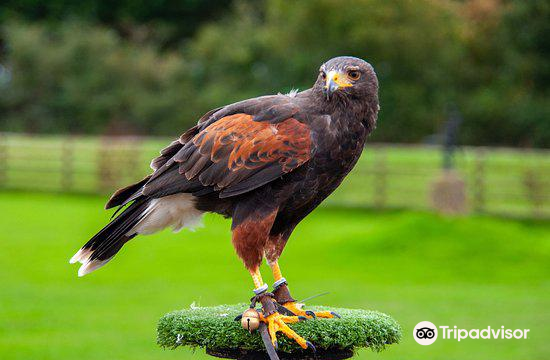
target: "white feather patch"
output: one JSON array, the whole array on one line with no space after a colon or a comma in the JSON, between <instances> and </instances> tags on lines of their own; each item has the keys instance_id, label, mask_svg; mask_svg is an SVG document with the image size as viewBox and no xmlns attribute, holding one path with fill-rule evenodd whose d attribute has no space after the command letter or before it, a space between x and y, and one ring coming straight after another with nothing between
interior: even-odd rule
<instances>
[{"instance_id":1,"label":"white feather patch","mask_svg":"<svg viewBox=\"0 0 550 360\"><path fill-rule=\"evenodd\" d=\"M278 95L282 95L290 97L297 97L295 96L299 93L299 89L291 89L287 94L283 94L279 92Z\"/></svg>"},{"instance_id":2,"label":"white feather patch","mask_svg":"<svg viewBox=\"0 0 550 360\"><path fill-rule=\"evenodd\" d=\"M86 261L82 264L78 271L78 276L81 277L101 267L111 260L111 258L105 260L99 261L101 260Z\"/></svg>"},{"instance_id":3,"label":"white feather patch","mask_svg":"<svg viewBox=\"0 0 550 360\"><path fill-rule=\"evenodd\" d=\"M171 227L175 233L185 227L192 229L198 227L201 223L203 212L196 209L192 194L183 193L171 195L161 198L152 200L145 212L146 215L128 232L128 236L136 233L141 234L151 234L161 230L167 227Z\"/></svg>"},{"instance_id":4,"label":"white feather patch","mask_svg":"<svg viewBox=\"0 0 550 360\"><path fill-rule=\"evenodd\" d=\"M77 262L83 263L87 261L87 260L91 254L91 250L82 248L70 259L69 263L72 264L76 263Z\"/></svg>"},{"instance_id":5,"label":"white feather patch","mask_svg":"<svg viewBox=\"0 0 550 360\"><path fill-rule=\"evenodd\" d=\"M110 259L104 260L103 261L97 260L90 261L90 257L93 251L89 249L84 249L82 248L68 261L72 264L78 262L82 264L78 271L78 276L81 277L93 271L106 264Z\"/></svg>"},{"instance_id":6,"label":"white feather patch","mask_svg":"<svg viewBox=\"0 0 550 360\"><path fill-rule=\"evenodd\" d=\"M298 94L299 90L300 89L291 89L291 91L286 95L289 97L294 97Z\"/></svg>"}]
</instances>

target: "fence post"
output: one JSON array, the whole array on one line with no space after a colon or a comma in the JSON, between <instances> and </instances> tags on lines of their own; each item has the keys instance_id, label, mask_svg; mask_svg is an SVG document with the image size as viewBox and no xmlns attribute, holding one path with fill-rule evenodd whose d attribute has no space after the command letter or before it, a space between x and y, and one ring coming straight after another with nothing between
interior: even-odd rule
<instances>
[{"instance_id":1,"label":"fence post","mask_svg":"<svg viewBox=\"0 0 550 360\"><path fill-rule=\"evenodd\" d=\"M486 193L485 192L485 151L479 148L475 153L474 181L473 182L474 187L473 192L473 207L476 212L484 212L485 208Z\"/></svg>"},{"instance_id":2,"label":"fence post","mask_svg":"<svg viewBox=\"0 0 550 360\"><path fill-rule=\"evenodd\" d=\"M8 161L8 146L7 137L4 133L0 133L0 188L7 186Z\"/></svg>"},{"instance_id":3,"label":"fence post","mask_svg":"<svg viewBox=\"0 0 550 360\"><path fill-rule=\"evenodd\" d=\"M74 173L75 169L74 158L74 138L71 136L67 136L63 141L61 147L61 190L64 192L69 192L73 190L74 182Z\"/></svg>"},{"instance_id":4,"label":"fence post","mask_svg":"<svg viewBox=\"0 0 550 360\"><path fill-rule=\"evenodd\" d=\"M531 205L532 217L536 218L541 216L544 203L543 185L539 178L536 169L528 169L524 172L523 179L523 183L525 187L526 195L527 199Z\"/></svg>"},{"instance_id":5,"label":"fence post","mask_svg":"<svg viewBox=\"0 0 550 360\"><path fill-rule=\"evenodd\" d=\"M374 152L375 158L373 171L375 175L374 178L374 203L375 207L381 209L385 207L387 202L387 158L385 148L382 146L377 146L373 148Z\"/></svg>"},{"instance_id":6,"label":"fence post","mask_svg":"<svg viewBox=\"0 0 550 360\"><path fill-rule=\"evenodd\" d=\"M98 189L100 194L111 192L115 186L114 185L114 176L112 165L112 159L114 151L113 151L116 146L113 142L114 142L114 137L103 136L99 142L97 164L97 179Z\"/></svg>"},{"instance_id":7,"label":"fence post","mask_svg":"<svg viewBox=\"0 0 550 360\"><path fill-rule=\"evenodd\" d=\"M129 169L128 173L132 179L136 179L136 181L143 176L141 154L142 156L142 146L143 142L141 138L130 138L128 144L129 152L128 156L126 160L128 164Z\"/></svg>"}]
</instances>

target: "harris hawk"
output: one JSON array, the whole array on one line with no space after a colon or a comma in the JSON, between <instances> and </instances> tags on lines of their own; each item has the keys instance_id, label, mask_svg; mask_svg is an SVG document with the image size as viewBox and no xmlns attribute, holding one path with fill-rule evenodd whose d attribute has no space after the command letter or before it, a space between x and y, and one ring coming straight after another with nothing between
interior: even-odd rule
<instances>
[{"instance_id":1,"label":"harris hawk","mask_svg":"<svg viewBox=\"0 0 550 360\"><path fill-rule=\"evenodd\" d=\"M379 107L377 78L371 64L354 57L336 57L321 65L316 81L310 89L300 92L264 96L246 100L209 111L191 128L165 148L151 163L153 173L140 181L115 192L106 205L106 209L119 206L119 214L84 245L69 261L82 263L77 275L82 276L104 265L114 257L126 242L140 234L151 234L167 227L177 230L197 224L204 212L217 213L232 219L232 244L253 278L255 299L262 304L261 321L266 323L272 342L276 346L276 333L280 332L293 339L303 348L314 346L293 331L287 324L311 317L334 317L333 313L304 311L291 294L277 262L295 226L337 188L359 159L368 135L375 127ZM265 257L274 275L273 293L269 292L258 269Z\"/></svg>"}]
</instances>

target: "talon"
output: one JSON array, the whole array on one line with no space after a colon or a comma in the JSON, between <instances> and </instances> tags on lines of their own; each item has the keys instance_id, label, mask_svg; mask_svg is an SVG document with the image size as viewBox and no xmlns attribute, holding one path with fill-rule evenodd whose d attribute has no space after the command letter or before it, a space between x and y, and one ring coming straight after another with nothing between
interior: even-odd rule
<instances>
[{"instance_id":1,"label":"talon","mask_svg":"<svg viewBox=\"0 0 550 360\"><path fill-rule=\"evenodd\" d=\"M273 346L276 351L278 350L278 342L276 340L273 342Z\"/></svg>"},{"instance_id":2,"label":"talon","mask_svg":"<svg viewBox=\"0 0 550 360\"><path fill-rule=\"evenodd\" d=\"M308 318L304 316L298 316L299 321L304 321L308 320Z\"/></svg>"},{"instance_id":3,"label":"talon","mask_svg":"<svg viewBox=\"0 0 550 360\"><path fill-rule=\"evenodd\" d=\"M266 317L261 316L259 321L266 323L268 328L268 333L271 339L272 345L276 350L278 346L276 336L278 331L280 332L289 338L295 341L304 349L308 349L307 341L290 328L287 324L295 323L301 320L298 316L286 316L276 312Z\"/></svg>"},{"instance_id":4,"label":"talon","mask_svg":"<svg viewBox=\"0 0 550 360\"><path fill-rule=\"evenodd\" d=\"M307 341L306 342L307 348L311 349L314 353L316 353L316 349L314 345L311 342Z\"/></svg>"},{"instance_id":5,"label":"talon","mask_svg":"<svg viewBox=\"0 0 550 360\"><path fill-rule=\"evenodd\" d=\"M341 317L338 313L334 312L331 311L330 313L335 317L341 319Z\"/></svg>"},{"instance_id":6,"label":"talon","mask_svg":"<svg viewBox=\"0 0 550 360\"><path fill-rule=\"evenodd\" d=\"M316 313L310 310L307 311L305 311L306 316L309 316L313 318L314 319L318 318L317 317L317 315L315 314Z\"/></svg>"},{"instance_id":7,"label":"talon","mask_svg":"<svg viewBox=\"0 0 550 360\"><path fill-rule=\"evenodd\" d=\"M242 318L242 314L237 315L234 319L234 321L240 321Z\"/></svg>"}]
</instances>

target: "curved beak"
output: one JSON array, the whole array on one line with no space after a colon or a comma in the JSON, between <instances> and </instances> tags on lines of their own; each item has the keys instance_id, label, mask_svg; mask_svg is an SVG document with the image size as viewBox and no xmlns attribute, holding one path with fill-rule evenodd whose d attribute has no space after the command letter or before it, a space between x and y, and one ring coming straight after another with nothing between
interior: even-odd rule
<instances>
[{"instance_id":1,"label":"curved beak","mask_svg":"<svg viewBox=\"0 0 550 360\"><path fill-rule=\"evenodd\" d=\"M328 98L330 98L334 92L341 88L349 87L353 85L347 81L345 74L337 71L331 70L333 71L328 72L324 89Z\"/></svg>"}]
</instances>

